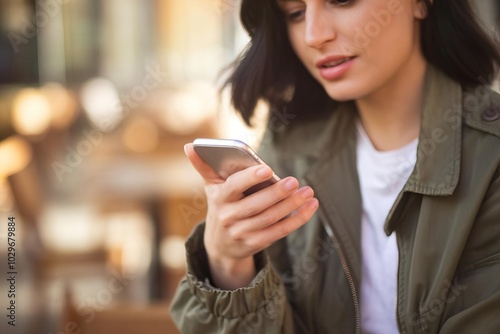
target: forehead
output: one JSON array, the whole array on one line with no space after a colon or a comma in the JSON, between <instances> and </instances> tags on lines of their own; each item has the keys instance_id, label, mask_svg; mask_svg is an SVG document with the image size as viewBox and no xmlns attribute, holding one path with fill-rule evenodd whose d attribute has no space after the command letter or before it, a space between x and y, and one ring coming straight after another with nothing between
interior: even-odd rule
<instances>
[{"instance_id":1,"label":"forehead","mask_svg":"<svg viewBox=\"0 0 500 334\"><path fill-rule=\"evenodd\" d=\"M274 0L275 2L279 4L284 3L290 3L295 2L295 3L299 2L301 3L305 1L302 0Z\"/></svg>"},{"instance_id":2,"label":"forehead","mask_svg":"<svg viewBox=\"0 0 500 334\"><path fill-rule=\"evenodd\" d=\"M278 6L283 5L294 3L297 4L304 3L304 1L302 0L273 0Z\"/></svg>"}]
</instances>

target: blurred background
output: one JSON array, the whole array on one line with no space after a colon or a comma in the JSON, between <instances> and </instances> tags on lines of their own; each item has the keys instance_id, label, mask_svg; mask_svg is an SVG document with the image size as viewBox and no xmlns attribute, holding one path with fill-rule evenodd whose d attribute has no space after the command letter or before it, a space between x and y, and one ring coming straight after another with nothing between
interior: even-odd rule
<instances>
[{"instance_id":1,"label":"blurred background","mask_svg":"<svg viewBox=\"0 0 500 334\"><path fill-rule=\"evenodd\" d=\"M185 270L184 241L196 223L204 218L206 207L201 180L184 157L183 145L197 137L226 137L242 139L257 149L264 129L265 107L259 106L258 127L248 129L229 107L227 92L217 93L225 73L221 71L244 49L248 39L238 20L239 0L0 0L0 259L0 287L1 333L176 333L168 314L168 305ZM16 217L16 327L8 325L7 239L8 217ZM500 8L498 0L477 0L478 10L487 31L498 31Z\"/></svg>"}]
</instances>

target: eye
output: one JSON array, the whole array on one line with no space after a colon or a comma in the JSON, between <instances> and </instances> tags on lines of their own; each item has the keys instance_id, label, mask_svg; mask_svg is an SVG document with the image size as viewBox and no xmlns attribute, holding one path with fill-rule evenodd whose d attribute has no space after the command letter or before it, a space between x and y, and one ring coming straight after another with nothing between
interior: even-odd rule
<instances>
[{"instance_id":1,"label":"eye","mask_svg":"<svg viewBox=\"0 0 500 334\"><path fill-rule=\"evenodd\" d=\"M329 0L328 2L335 6L345 6L352 5L357 1L355 0Z\"/></svg>"},{"instance_id":2,"label":"eye","mask_svg":"<svg viewBox=\"0 0 500 334\"><path fill-rule=\"evenodd\" d=\"M297 11L293 11L287 14L286 13L287 20L294 22L300 20L303 15L305 11L303 10L295 10Z\"/></svg>"},{"instance_id":3,"label":"eye","mask_svg":"<svg viewBox=\"0 0 500 334\"><path fill-rule=\"evenodd\" d=\"M292 7L298 7L294 5L290 8L286 5L282 5L281 8L285 16L286 20L293 23L298 22L303 19L306 11L305 7L302 5L297 8ZM343 7L347 8L355 4L359 0L326 0L325 2L330 5L334 7ZM290 1L291 4L295 1ZM301 1L296 1L299 2Z\"/></svg>"},{"instance_id":4,"label":"eye","mask_svg":"<svg viewBox=\"0 0 500 334\"><path fill-rule=\"evenodd\" d=\"M290 1L279 1L278 3L282 13L283 13L285 19L289 22L299 22L305 16L306 8L305 4L301 1L296 1L292 0Z\"/></svg>"}]
</instances>

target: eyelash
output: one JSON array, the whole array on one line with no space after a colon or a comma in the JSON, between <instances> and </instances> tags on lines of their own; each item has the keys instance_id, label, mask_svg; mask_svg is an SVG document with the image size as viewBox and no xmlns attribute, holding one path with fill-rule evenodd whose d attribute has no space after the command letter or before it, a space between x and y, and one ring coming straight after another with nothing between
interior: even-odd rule
<instances>
[{"instance_id":1,"label":"eyelash","mask_svg":"<svg viewBox=\"0 0 500 334\"><path fill-rule=\"evenodd\" d=\"M286 15L288 21L294 22L298 20L302 14L303 14L304 10L298 10L300 11L295 11L290 13Z\"/></svg>"},{"instance_id":2,"label":"eyelash","mask_svg":"<svg viewBox=\"0 0 500 334\"><path fill-rule=\"evenodd\" d=\"M333 4L336 6L347 6L352 4L356 1L354 0L347 0L347 1L343 3L339 3L339 1L337 0L331 0L327 2L335 3Z\"/></svg>"},{"instance_id":3,"label":"eyelash","mask_svg":"<svg viewBox=\"0 0 500 334\"><path fill-rule=\"evenodd\" d=\"M305 10L299 10L286 14L286 19L291 22L297 22L300 18L305 12ZM327 2L332 4L333 6L338 7L348 7L353 5L357 0L347 0L347 1L343 3L339 3L339 1L337 0L328 0Z\"/></svg>"}]
</instances>

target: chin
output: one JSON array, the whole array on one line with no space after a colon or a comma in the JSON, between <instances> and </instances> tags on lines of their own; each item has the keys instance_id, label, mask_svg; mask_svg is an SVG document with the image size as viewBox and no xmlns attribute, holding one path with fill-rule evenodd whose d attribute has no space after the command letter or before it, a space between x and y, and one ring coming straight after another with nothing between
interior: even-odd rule
<instances>
[{"instance_id":1,"label":"chin","mask_svg":"<svg viewBox=\"0 0 500 334\"><path fill-rule=\"evenodd\" d=\"M323 82L321 83L326 93L331 99L339 102L343 102L348 101L357 100L369 94L369 88L358 82L339 81L334 83L330 82Z\"/></svg>"},{"instance_id":2,"label":"chin","mask_svg":"<svg viewBox=\"0 0 500 334\"><path fill-rule=\"evenodd\" d=\"M360 98L364 95L361 89L352 87L347 87L343 85L323 85L324 88L328 96L333 100L341 102L355 100Z\"/></svg>"}]
</instances>

